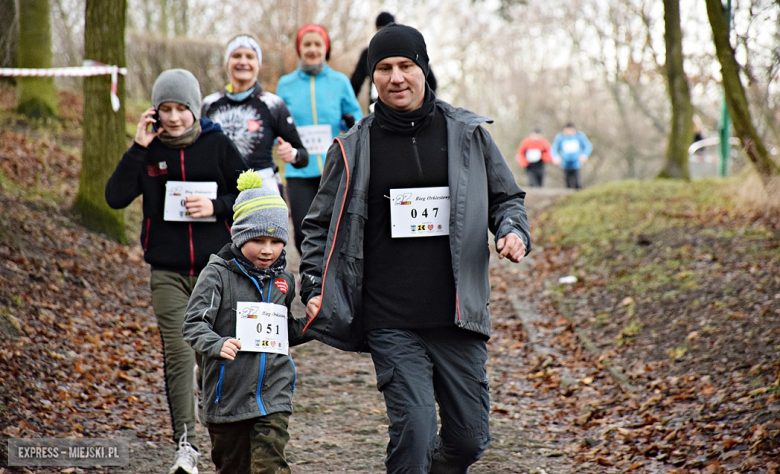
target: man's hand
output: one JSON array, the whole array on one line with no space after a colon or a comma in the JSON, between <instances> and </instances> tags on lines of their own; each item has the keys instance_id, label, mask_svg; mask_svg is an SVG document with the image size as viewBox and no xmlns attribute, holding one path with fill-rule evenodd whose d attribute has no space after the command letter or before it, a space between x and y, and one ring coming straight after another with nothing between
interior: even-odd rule
<instances>
[{"instance_id":1,"label":"man's hand","mask_svg":"<svg viewBox=\"0 0 780 474\"><path fill-rule=\"evenodd\" d=\"M241 347L241 343L236 339L230 338L225 341L220 351L220 357L230 360L234 360L237 353Z\"/></svg>"},{"instance_id":2,"label":"man's hand","mask_svg":"<svg viewBox=\"0 0 780 474\"><path fill-rule=\"evenodd\" d=\"M282 160L287 163L295 163L297 156L294 149L290 143L285 141L282 137L277 137L278 142L277 153Z\"/></svg>"},{"instance_id":3,"label":"man's hand","mask_svg":"<svg viewBox=\"0 0 780 474\"><path fill-rule=\"evenodd\" d=\"M306 317L310 320L318 313L321 306L322 296L314 296L308 301L306 308Z\"/></svg>"},{"instance_id":4,"label":"man's hand","mask_svg":"<svg viewBox=\"0 0 780 474\"><path fill-rule=\"evenodd\" d=\"M190 195L185 198L185 206L191 217L196 218L211 217L214 213L214 209L213 202L208 198L202 195Z\"/></svg>"},{"instance_id":5,"label":"man's hand","mask_svg":"<svg viewBox=\"0 0 780 474\"><path fill-rule=\"evenodd\" d=\"M496 244L496 247L499 252L499 258L502 259L506 256L511 262L518 263L524 258L526 251L526 247L522 240L517 234L511 232L498 240Z\"/></svg>"},{"instance_id":6,"label":"man's hand","mask_svg":"<svg viewBox=\"0 0 780 474\"><path fill-rule=\"evenodd\" d=\"M583 154L579 158L580 163L583 164L588 160L588 156Z\"/></svg>"}]
</instances>

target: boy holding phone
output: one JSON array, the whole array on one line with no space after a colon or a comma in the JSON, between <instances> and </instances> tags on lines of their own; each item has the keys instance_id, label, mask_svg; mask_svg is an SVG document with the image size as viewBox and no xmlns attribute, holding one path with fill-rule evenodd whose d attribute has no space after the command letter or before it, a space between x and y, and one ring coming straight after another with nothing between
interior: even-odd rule
<instances>
[{"instance_id":1,"label":"boy holding phone","mask_svg":"<svg viewBox=\"0 0 780 474\"><path fill-rule=\"evenodd\" d=\"M124 155L106 185L105 198L111 209L122 209L128 206L139 196L143 196L143 220L140 240L144 251L144 258L151 266L152 303L163 343L165 384L175 442L179 443L176 458L168 473L197 474L198 447L195 433L196 415L193 393L195 354L181 336L186 306L201 270L206 266L210 255L216 252L231 239L232 208L239 192L236 186L238 176L246 167L236 147L215 123L200 117L201 99L199 84L193 73L183 69L172 69L162 72L155 82L152 92L153 107L146 110L140 118L134 142ZM213 189L214 196L193 193L169 200L170 186L177 186L183 193L204 185Z\"/></svg>"}]
</instances>

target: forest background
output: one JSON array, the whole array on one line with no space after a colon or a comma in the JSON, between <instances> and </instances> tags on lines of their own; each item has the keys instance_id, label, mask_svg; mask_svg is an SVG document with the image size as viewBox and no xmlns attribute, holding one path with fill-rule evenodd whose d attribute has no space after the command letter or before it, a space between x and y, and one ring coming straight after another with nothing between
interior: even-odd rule
<instances>
[{"instance_id":1,"label":"forest background","mask_svg":"<svg viewBox=\"0 0 780 474\"><path fill-rule=\"evenodd\" d=\"M261 83L272 92L279 76L296 68L293 33L310 20L327 26L333 39L332 67L348 74L371 37L375 15L384 9L424 32L442 99L496 119L489 127L521 184L526 180L512 159L519 140L538 124L549 138L570 119L592 139L596 150L583 171L587 190L529 189L527 203L534 231L534 250L522 268L492 268L491 410L495 443L478 472L560 472L777 473L780 444L780 318L780 248L778 140L779 1L733 0L734 28L711 22L724 7L720 0L563 0L341 1L125 0L90 0L0 0L0 67L15 66L7 40L14 35L7 11L30 13L33 4L45 6L45 14L26 24L52 32L21 41L22 50L52 54L49 64L24 64L37 67L76 66L88 58L128 67L129 74L118 82L122 106L116 114L110 107L107 78L57 79L59 102L56 119L24 118L16 107L26 83L0 87L0 220L0 429L8 437L51 435L92 436L118 431L137 435L132 472L158 472L173 456L163 394L161 357L148 296L148 269L136 240L141 213L137 202L127 210L130 239L123 238L125 221L116 219L112 236L100 211L105 180L132 139L140 111L147 107L153 81L164 68L186 67L198 75L204 95L224 87L223 47L232 34L247 31L259 36L264 53ZM314 343L302 361L297 410L302 438L291 442L298 467L321 473L325 464L337 471L377 472L387 425L380 398L365 359L344 356L322 372L315 362L340 356ZM738 77L746 95L754 137L735 131L743 144L765 142L775 162L755 175L735 146L730 179L686 180L650 180L664 173L672 143L690 144L693 118L672 105L683 66L684 81L705 136L713 137L721 126L723 87ZM736 60L732 77L724 63L722 31L732 31L726 54ZM558 170L550 167L549 187L560 186ZM347 437L327 427L351 426Z\"/></svg>"},{"instance_id":2,"label":"forest background","mask_svg":"<svg viewBox=\"0 0 780 474\"><path fill-rule=\"evenodd\" d=\"M308 21L325 25L332 38L331 67L350 75L360 53L374 32L374 20L379 11L391 11L399 22L420 28L426 39L432 66L439 82L438 97L495 119L489 130L516 171L513 158L518 142L538 125L550 141L566 121L573 121L594 143L593 159L584 170L585 185L630 178L646 179L658 175L664 163L664 151L670 126L671 108L667 91L664 34L664 3L660 0L505 0L327 1L301 0L127 0L126 48L128 113L147 106L155 77L165 68L182 67L192 70L200 80L203 96L224 87L223 48L228 38L240 31L256 34L264 50L260 81L267 90L274 91L277 79L298 66L294 45L295 30ZM733 5L733 29L731 38L756 127L773 157L779 153L780 52L780 4L770 0L734 0ZM704 136L716 136L721 125L723 95L720 70L704 1L681 0L679 6L685 74L688 78L696 121L700 121ZM86 0L50 0L53 66L79 66L84 59L84 17ZM58 87L80 89L82 79L57 78ZM740 170L740 156L736 153L733 173ZM365 106L368 86L363 88L359 98Z\"/></svg>"}]
</instances>

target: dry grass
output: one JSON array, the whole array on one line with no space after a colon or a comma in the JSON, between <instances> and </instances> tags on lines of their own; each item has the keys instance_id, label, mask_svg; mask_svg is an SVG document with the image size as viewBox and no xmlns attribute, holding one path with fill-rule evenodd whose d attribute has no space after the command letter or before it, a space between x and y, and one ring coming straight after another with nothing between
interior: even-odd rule
<instances>
[{"instance_id":1,"label":"dry grass","mask_svg":"<svg viewBox=\"0 0 780 474\"><path fill-rule=\"evenodd\" d=\"M755 172L752 171L743 175L739 181L734 183L734 194L739 203L747 209L763 212L770 211L775 213L780 212L780 177L776 176L763 181Z\"/></svg>"}]
</instances>

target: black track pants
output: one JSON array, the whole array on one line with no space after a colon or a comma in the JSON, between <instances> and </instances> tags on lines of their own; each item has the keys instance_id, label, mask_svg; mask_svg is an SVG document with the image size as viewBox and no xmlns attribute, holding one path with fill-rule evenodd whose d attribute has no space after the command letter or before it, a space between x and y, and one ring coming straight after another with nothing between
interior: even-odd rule
<instances>
[{"instance_id":1,"label":"black track pants","mask_svg":"<svg viewBox=\"0 0 780 474\"><path fill-rule=\"evenodd\" d=\"M387 473L462 474L481 457L490 442L489 427L489 400L486 370L487 350L485 336L454 327L429 329L378 329L368 332L368 340L377 376L377 386L384 396L390 421L386 463ZM438 403L441 427L437 434L436 403Z\"/></svg>"}]
</instances>

